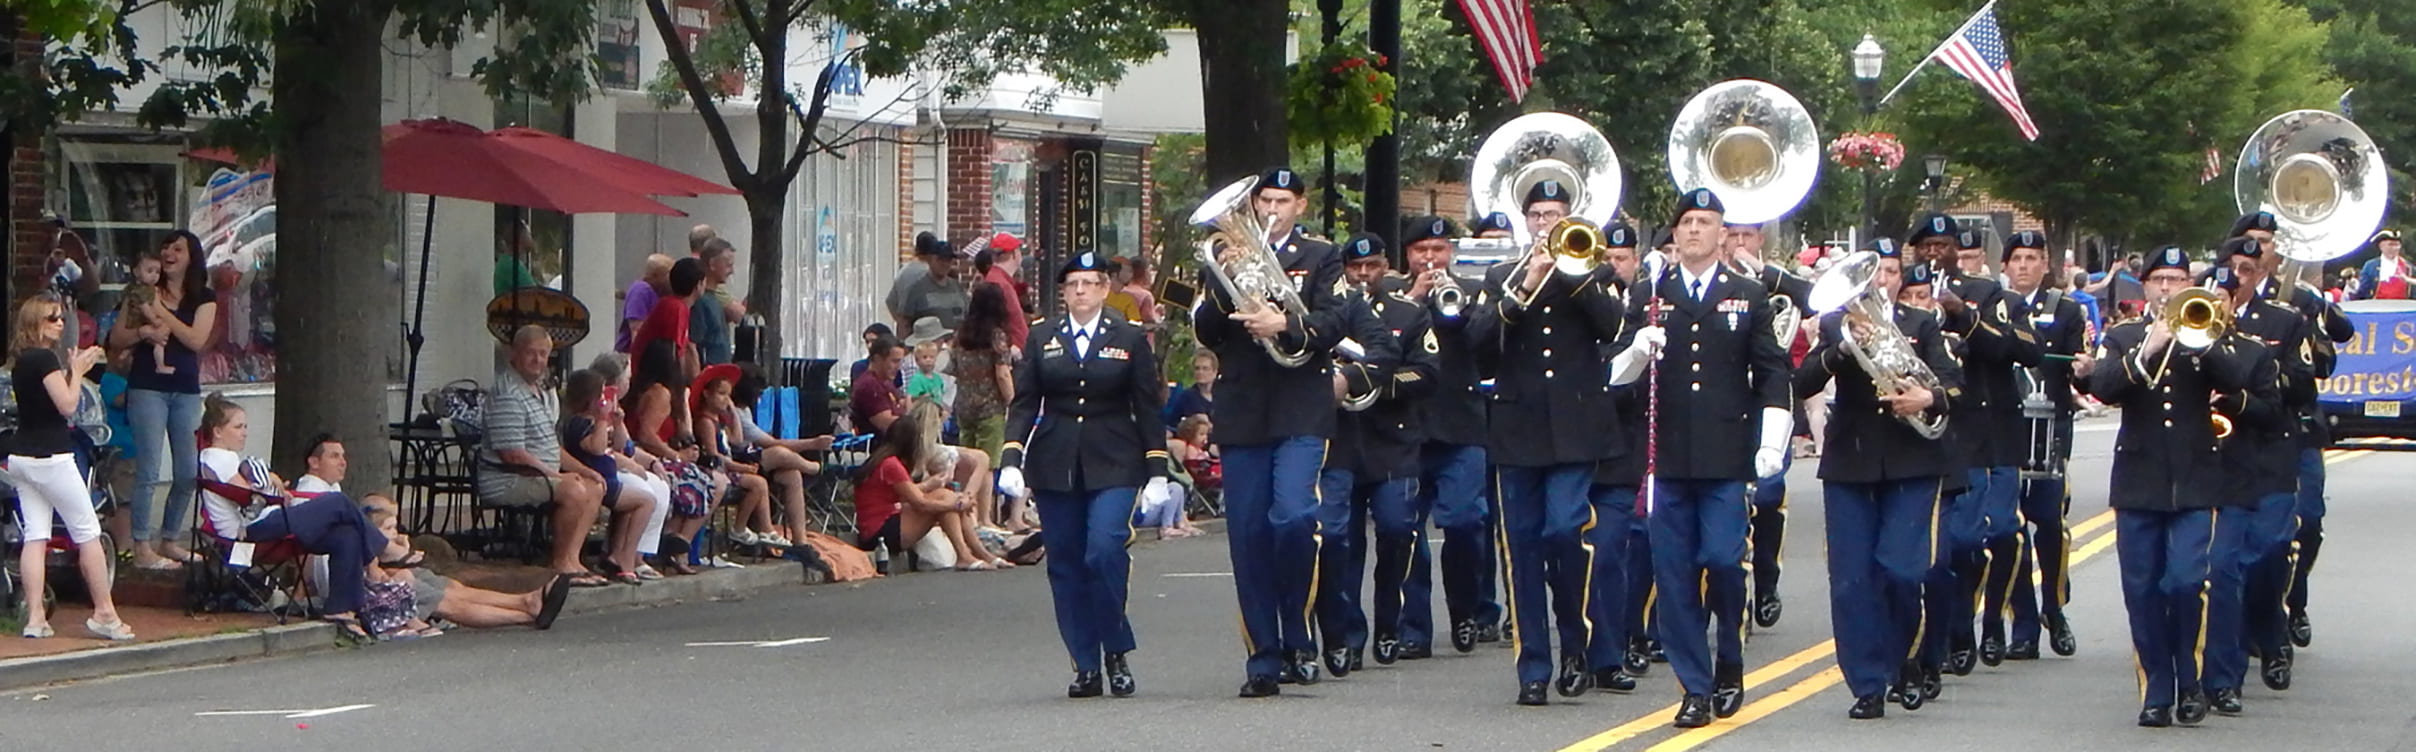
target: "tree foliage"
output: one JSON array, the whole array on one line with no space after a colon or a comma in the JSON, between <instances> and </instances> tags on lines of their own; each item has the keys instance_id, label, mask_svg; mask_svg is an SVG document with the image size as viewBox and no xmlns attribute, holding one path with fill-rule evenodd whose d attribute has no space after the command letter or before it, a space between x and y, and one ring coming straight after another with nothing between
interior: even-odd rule
<instances>
[{"instance_id":1,"label":"tree foliage","mask_svg":"<svg viewBox=\"0 0 2416 752\"><path fill-rule=\"evenodd\" d=\"M2391 216L2405 216L2416 209L2416 16L2399 0L2306 0L2295 2L2329 27L2330 36L2321 53L2343 87L2356 87L2350 98L2351 116L2376 140L2390 169L2393 186Z\"/></svg>"}]
</instances>

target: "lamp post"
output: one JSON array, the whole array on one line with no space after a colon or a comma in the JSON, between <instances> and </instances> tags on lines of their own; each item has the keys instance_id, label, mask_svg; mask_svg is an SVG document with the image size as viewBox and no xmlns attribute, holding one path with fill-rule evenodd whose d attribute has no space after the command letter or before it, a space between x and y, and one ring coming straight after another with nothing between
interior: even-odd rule
<instances>
[{"instance_id":1,"label":"lamp post","mask_svg":"<svg viewBox=\"0 0 2416 752\"><path fill-rule=\"evenodd\" d=\"M1865 130L1878 108L1878 82L1883 69L1884 51L1873 35L1867 34L1850 52L1852 73L1861 104ZM1876 171L1867 167L1862 170L1862 199L1860 227L1864 237L1875 237L1875 183Z\"/></svg>"},{"instance_id":2,"label":"lamp post","mask_svg":"<svg viewBox=\"0 0 2416 752\"><path fill-rule=\"evenodd\" d=\"M1948 163L1948 158L1940 154L1931 154L1924 157L1924 166L1928 181L1930 212L1942 212L1943 191Z\"/></svg>"}]
</instances>

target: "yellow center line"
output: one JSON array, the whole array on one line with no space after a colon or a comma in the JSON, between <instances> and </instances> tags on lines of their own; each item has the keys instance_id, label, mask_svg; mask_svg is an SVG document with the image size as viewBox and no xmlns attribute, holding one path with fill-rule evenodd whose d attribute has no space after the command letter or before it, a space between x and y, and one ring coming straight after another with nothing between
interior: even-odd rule
<instances>
[{"instance_id":1,"label":"yellow center line","mask_svg":"<svg viewBox=\"0 0 2416 752\"><path fill-rule=\"evenodd\" d=\"M1683 752L1782 710L1842 682L1842 670L1832 665L1780 691L1748 704L1737 716L1703 728L1693 729L1650 747L1647 752ZM1679 706L1674 704L1563 748L1558 752L1597 752L1666 725ZM1788 674L1806 664L1834 655L1835 641L1829 639L1747 675L1746 679L1749 689ZM2112 529L2073 548L2068 565L2073 568L2112 547L2117 536ZM2115 516L2110 508L2071 527L2070 539L2076 541L2086 534L2109 525ZM2372 450L2327 450L2324 464L2333 465L2371 454Z\"/></svg>"}]
</instances>

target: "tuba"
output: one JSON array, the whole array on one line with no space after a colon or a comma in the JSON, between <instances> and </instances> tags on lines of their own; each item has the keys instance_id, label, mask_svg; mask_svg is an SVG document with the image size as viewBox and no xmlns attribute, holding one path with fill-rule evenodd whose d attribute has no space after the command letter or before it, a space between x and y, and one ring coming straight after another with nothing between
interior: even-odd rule
<instances>
[{"instance_id":1,"label":"tuba","mask_svg":"<svg viewBox=\"0 0 2416 752\"><path fill-rule=\"evenodd\" d=\"M2388 203L2388 173L2375 141L2347 117L2327 111L2299 110L2276 116L2259 127L2242 148L2234 174L2235 201L2240 212L2272 212L2278 224L2275 241L2279 255L2290 262L2320 264L2355 252L2379 226Z\"/></svg>"},{"instance_id":2,"label":"tuba","mask_svg":"<svg viewBox=\"0 0 2416 752\"><path fill-rule=\"evenodd\" d=\"M1189 217L1190 224L1209 230L1209 235L1197 243L1200 265L1223 289L1239 313L1254 313L1271 305L1296 318L1305 318L1309 313L1299 291L1278 260L1267 236L1266 220L1251 214L1250 199L1259 179L1252 175L1228 185L1203 202ZM1275 362L1286 367L1296 367L1308 362L1313 354L1307 350L1288 351L1270 338L1258 341Z\"/></svg>"},{"instance_id":3,"label":"tuba","mask_svg":"<svg viewBox=\"0 0 2416 752\"><path fill-rule=\"evenodd\" d=\"M1600 259L1599 227L1612 221L1622 198L1623 180L1614 148L1598 130L1575 116L1553 112L1524 114L1500 126L1481 143L1473 163L1470 185L1472 206L1479 217L1496 211L1522 218L1521 203L1528 191L1542 181L1553 179L1573 192L1568 218L1585 222L1594 242L1584 254L1562 255L1553 240L1564 228L1556 227L1539 237L1518 220L1513 222L1515 243L1502 244L1474 241L1461 244L1461 251L1490 251L1493 262L1523 260L1538 252L1555 253L1557 269L1566 274L1589 274Z\"/></svg>"},{"instance_id":4,"label":"tuba","mask_svg":"<svg viewBox=\"0 0 2416 752\"><path fill-rule=\"evenodd\" d=\"M1845 311L1838 347L1847 351L1872 379L1880 395L1897 394L1918 386L1938 394L1944 391L1941 381L1914 349L1911 341L1878 306L1891 305L1872 284L1878 268L1878 255L1862 250L1844 258L1815 283L1808 303L1818 312ZM1926 439L1938 439L1947 428L1948 416L1896 416Z\"/></svg>"},{"instance_id":5,"label":"tuba","mask_svg":"<svg viewBox=\"0 0 2416 752\"><path fill-rule=\"evenodd\" d=\"M1680 112L1671 129L1666 152L1671 176L1679 192L1701 187L1712 189L1726 206L1724 220L1736 224L1758 224L1780 219L1797 208L1810 193L1821 167L1821 141L1808 109L1781 87L1759 80L1737 79L1716 84L1696 94ZM1804 305L1772 289L1771 294L1773 333L1782 348L1792 343L1806 313ZM1758 270L1734 270L1749 277L1758 277Z\"/></svg>"}]
</instances>

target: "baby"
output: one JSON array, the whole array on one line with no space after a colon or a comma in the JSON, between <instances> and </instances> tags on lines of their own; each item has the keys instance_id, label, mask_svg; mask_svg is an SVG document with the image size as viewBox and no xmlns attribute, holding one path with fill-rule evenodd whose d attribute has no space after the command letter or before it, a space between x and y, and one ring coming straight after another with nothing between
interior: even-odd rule
<instances>
[{"instance_id":1,"label":"baby","mask_svg":"<svg viewBox=\"0 0 2416 752\"><path fill-rule=\"evenodd\" d=\"M158 300L158 287L163 276L163 263L154 251L141 254L133 268L133 282L122 290L119 317L121 326L139 326L156 324L144 312L149 305ZM175 368L167 363L164 343L151 343L156 374L175 374Z\"/></svg>"}]
</instances>

